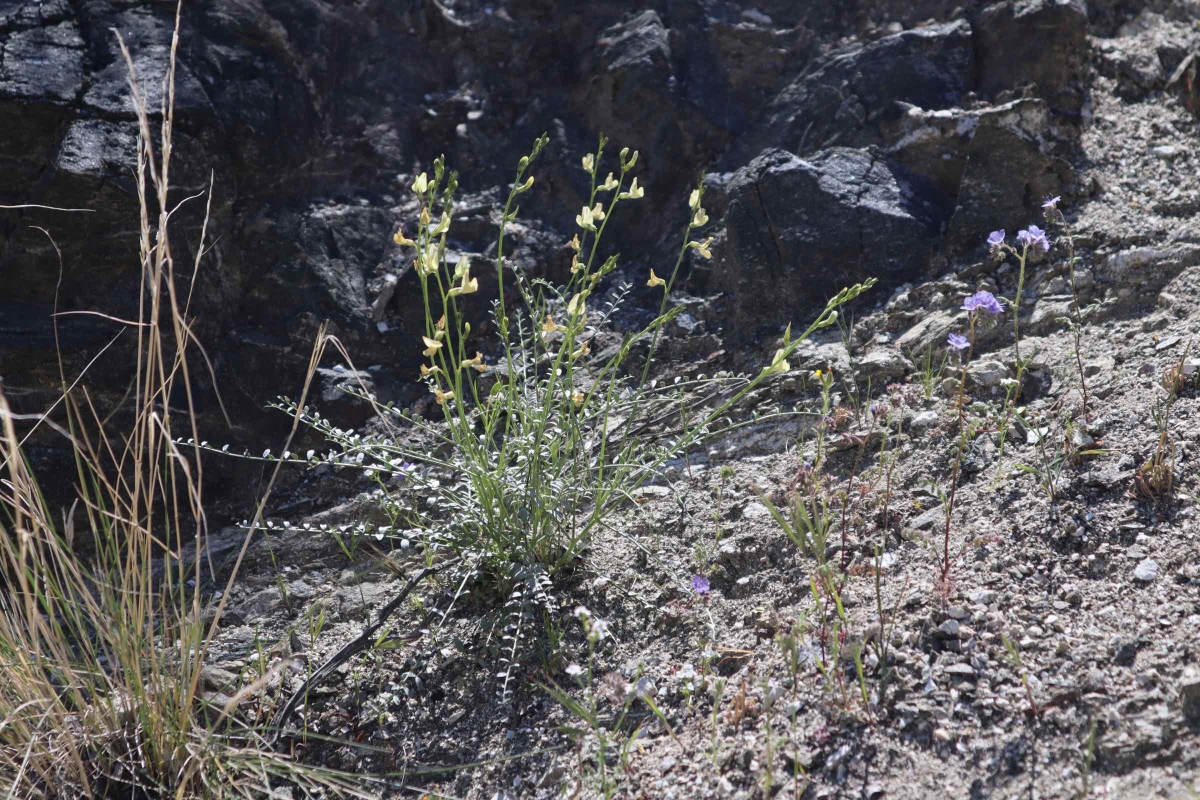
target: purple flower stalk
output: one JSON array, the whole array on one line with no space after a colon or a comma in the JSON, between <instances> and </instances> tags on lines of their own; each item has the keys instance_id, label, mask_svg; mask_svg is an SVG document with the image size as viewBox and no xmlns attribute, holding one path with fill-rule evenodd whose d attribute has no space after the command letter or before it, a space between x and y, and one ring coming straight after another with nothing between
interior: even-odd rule
<instances>
[{"instance_id":1,"label":"purple flower stalk","mask_svg":"<svg viewBox=\"0 0 1200 800\"><path fill-rule=\"evenodd\" d=\"M1042 205L1042 209L1048 211L1055 210L1062 197L1060 196L1055 196L1047 199Z\"/></svg>"},{"instance_id":2,"label":"purple flower stalk","mask_svg":"<svg viewBox=\"0 0 1200 800\"><path fill-rule=\"evenodd\" d=\"M1006 233L1004 229L1000 229L990 233L988 237L987 242L990 247L997 247L1003 243L1005 239Z\"/></svg>"},{"instance_id":3,"label":"purple flower stalk","mask_svg":"<svg viewBox=\"0 0 1200 800\"><path fill-rule=\"evenodd\" d=\"M961 351L967 349L970 345L969 340L964 336L954 333L949 333L947 340L947 344L949 348L955 351Z\"/></svg>"},{"instance_id":4,"label":"purple flower stalk","mask_svg":"<svg viewBox=\"0 0 1200 800\"><path fill-rule=\"evenodd\" d=\"M982 290L967 298L962 305L962 309L972 314L978 311L983 311L990 314L997 315L1003 312L1003 308L999 300L990 292L985 290Z\"/></svg>"},{"instance_id":5,"label":"purple flower stalk","mask_svg":"<svg viewBox=\"0 0 1200 800\"><path fill-rule=\"evenodd\" d=\"M1048 251L1050 247L1050 243L1044 231L1035 225L1030 225L1026 230L1020 231L1017 235L1017 239L1018 243L1026 247L1032 246L1040 248L1044 252Z\"/></svg>"},{"instance_id":6,"label":"purple flower stalk","mask_svg":"<svg viewBox=\"0 0 1200 800\"><path fill-rule=\"evenodd\" d=\"M708 594L710 590L710 582L705 576L697 575L692 577L691 586L692 588L697 594L704 595Z\"/></svg>"}]
</instances>

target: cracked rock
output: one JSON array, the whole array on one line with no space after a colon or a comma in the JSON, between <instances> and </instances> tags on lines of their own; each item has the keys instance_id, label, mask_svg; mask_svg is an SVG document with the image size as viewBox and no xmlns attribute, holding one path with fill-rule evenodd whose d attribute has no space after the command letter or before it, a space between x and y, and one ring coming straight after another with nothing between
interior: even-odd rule
<instances>
[{"instance_id":1,"label":"cracked rock","mask_svg":"<svg viewBox=\"0 0 1200 800\"><path fill-rule=\"evenodd\" d=\"M843 286L875 276L885 285L896 285L916 275L933 247L932 223L905 180L873 151L832 147L807 160L781 150L769 151L732 175L727 182L728 210L719 263L712 271L714 287L732 294L739 322L731 327L748 335L767 322L775 325L806 307L823 303ZM838 270L824 269L822 265L838 264Z\"/></svg>"}]
</instances>

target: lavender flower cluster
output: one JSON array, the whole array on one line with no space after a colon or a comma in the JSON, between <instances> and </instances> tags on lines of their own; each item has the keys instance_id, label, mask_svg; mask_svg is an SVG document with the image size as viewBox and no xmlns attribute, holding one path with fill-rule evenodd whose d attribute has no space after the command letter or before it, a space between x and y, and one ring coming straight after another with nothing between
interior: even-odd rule
<instances>
[{"instance_id":1,"label":"lavender flower cluster","mask_svg":"<svg viewBox=\"0 0 1200 800\"><path fill-rule=\"evenodd\" d=\"M974 329L974 322L981 314L998 315L1004 312L1002 301L989 291L981 290L966 298L963 303L962 309L968 312L971 322L972 334ZM947 346L954 351L962 351L971 346L971 342L967 337L957 333L949 333L947 340ZM999 230L1000 238L1003 239L1003 232Z\"/></svg>"},{"instance_id":2,"label":"lavender flower cluster","mask_svg":"<svg viewBox=\"0 0 1200 800\"><path fill-rule=\"evenodd\" d=\"M1047 232L1035 225L1031 225L1026 229L1018 232L1016 236L1017 243L1024 251L1031 248L1042 253L1048 252L1051 245ZM1004 252L1006 236L1006 232L1003 228L990 233L987 239L987 243L995 256L1002 257ZM1047 201L1043 208L1053 208L1060 198L1056 197Z\"/></svg>"}]
</instances>

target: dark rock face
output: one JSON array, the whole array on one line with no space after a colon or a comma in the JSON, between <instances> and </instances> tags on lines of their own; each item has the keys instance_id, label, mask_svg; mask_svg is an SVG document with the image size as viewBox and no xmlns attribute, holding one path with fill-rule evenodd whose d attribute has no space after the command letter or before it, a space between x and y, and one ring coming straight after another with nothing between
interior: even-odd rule
<instances>
[{"instance_id":1,"label":"dark rock face","mask_svg":"<svg viewBox=\"0 0 1200 800\"><path fill-rule=\"evenodd\" d=\"M603 131L619 147L640 149L639 180L649 190L638 214L615 218L610 232L627 258L651 262L670 248L683 219L683 197L701 173L711 171L708 205L719 256L712 264L695 264L691 287L730 292L752 319L730 321L725 338L799 319L843 283L873 274L892 284L982 250L978 242L994 227L1016 228L1035 220L1042 194L1071 191L1061 154L1072 147L1084 94L1078 81L1088 67L1087 11L1072 0L865 2L678 0L631 2L365 0L354 4L313 0L216 0L184 5L177 77L173 199L192 197L173 216L178 280L189 283L211 181L211 219L191 307L226 403L246 425L262 426L261 403L298 387L317 327L325 320L381 391L416 374L422 314L415 274L389 235L416 222L407 185L441 153L463 178L452 256L470 258L481 284L474 324L484 326L497 275L487 260L495 236L496 208L517 159L544 130L551 140L511 238L513 263L536 274L553 274L570 261L563 248L589 187L577 161ZM136 315L138 296L134 123L123 56L111 29L125 37L150 107L157 108L170 51L175 7L110 0L0 1L0 204L33 203L92 211L0 210L0 376L22 412L48 407L59 380L50 312L98 310L124 319ZM62 316L57 328L69 379L116 337L104 361L89 377L98 398L123 396L133 337L95 316ZM1168 43L1162 75L1187 67L1185 43ZM215 416L216 397L202 369L196 369L201 407ZM1110 2L1096 13L1107 23L1124 13Z\"/></svg>"},{"instance_id":2,"label":"dark rock face","mask_svg":"<svg viewBox=\"0 0 1200 800\"><path fill-rule=\"evenodd\" d=\"M1087 60L1087 8L1083 0L1007 0L984 8L976 19L977 45L982 92L990 96L1032 85L1056 110L1077 114L1085 101L1080 87Z\"/></svg>"},{"instance_id":3,"label":"dark rock face","mask_svg":"<svg viewBox=\"0 0 1200 800\"><path fill-rule=\"evenodd\" d=\"M971 27L963 20L951 23L910 30L842 51L821 60L784 89L769 105L761 123L737 145L735 157L754 156L765 146L781 146L800 153L834 145L857 146L881 141L877 127L881 118L893 113L897 103L906 103L928 109L940 109L960 105L973 80L974 58Z\"/></svg>"},{"instance_id":4,"label":"dark rock face","mask_svg":"<svg viewBox=\"0 0 1200 800\"><path fill-rule=\"evenodd\" d=\"M887 283L918 271L935 240L936 227L904 180L891 170L879 151L832 148L807 161L779 149L764 154L734 174L728 183L728 206L722 261L739 267L714 270L713 288L732 293L739 317L776 325L791 309L821 304L845 285L875 276Z\"/></svg>"}]
</instances>

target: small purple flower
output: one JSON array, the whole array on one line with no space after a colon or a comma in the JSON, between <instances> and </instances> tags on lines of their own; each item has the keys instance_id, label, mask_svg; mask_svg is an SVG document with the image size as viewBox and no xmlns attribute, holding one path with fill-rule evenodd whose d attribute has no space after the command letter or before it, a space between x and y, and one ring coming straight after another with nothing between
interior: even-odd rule
<instances>
[{"instance_id":1,"label":"small purple flower","mask_svg":"<svg viewBox=\"0 0 1200 800\"><path fill-rule=\"evenodd\" d=\"M692 588L697 594L704 595L708 594L710 590L710 582L705 576L697 575L692 577L691 586Z\"/></svg>"},{"instance_id":2,"label":"small purple flower","mask_svg":"<svg viewBox=\"0 0 1200 800\"><path fill-rule=\"evenodd\" d=\"M1020 231L1017 235L1017 239L1018 243L1026 247L1032 246L1040 248L1044 252L1048 251L1050 247L1050 243L1044 231L1035 225L1030 225L1026 230Z\"/></svg>"},{"instance_id":3,"label":"small purple flower","mask_svg":"<svg viewBox=\"0 0 1200 800\"><path fill-rule=\"evenodd\" d=\"M881 401L877 401L870 404L869 410L874 417L880 417L885 415L888 413L889 409L888 405Z\"/></svg>"},{"instance_id":4,"label":"small purple flower","mask_svg":"<svg viewBox=\"0 0 1200 800\"><path fill-rule=\"evenodd\" d=\"M991 292L982 290L967 298L962 305L962 309L970 313L974 313L981 310L987 313L995 315L999 314L1003 312L1003 307L998 299Z\"/></svg>"},{"instance_id":5,"label":"small purple flower","mask_svg":"<svg viewBox=\"0 0 1200 800\"><path fill-rule=\"evenodd\" d=\"M1004 229L1000 229L990 233L987 240L988 245L992 247L997 247L1004 242L1006 234Z\"/></svg>"},{"instance_id":6,"label":"small purple flower","mask_svg":"<svg viewBox=\"0 0 1200 800\"><path fill-rule=\"evenodd\" d=\"M964 336L954 333L949 333L947 340L947 344L949 348L956 351L960 351L964 350L970 346L969 340Z\"/></svg>"},{"instance_id":7,"label":"small purple flower","mask_svg":"<svg viewBox=\"0 0 1200 800\"><path fill-rule=\"evenodd\" d=\"M1042 209L1048 211L1056 210L1057 206L1061 199L1061 196L1056 196L1046 199L1042 205Z\"/></svg>"}]
</instances>

